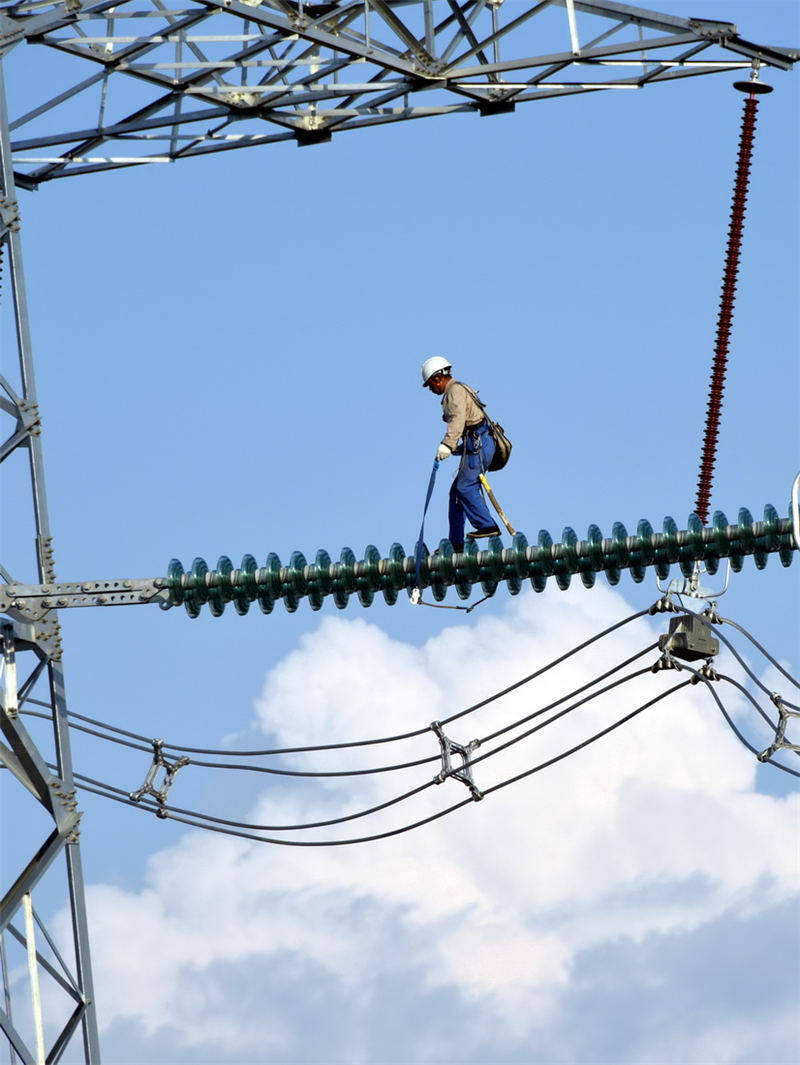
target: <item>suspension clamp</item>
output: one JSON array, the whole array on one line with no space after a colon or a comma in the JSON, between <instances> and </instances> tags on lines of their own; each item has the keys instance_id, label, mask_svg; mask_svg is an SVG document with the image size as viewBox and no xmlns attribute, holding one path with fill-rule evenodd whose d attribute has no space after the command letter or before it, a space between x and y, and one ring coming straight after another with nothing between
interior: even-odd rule
<instances>
[{"instance_id":1,"label":"suspension clamp","mask_svg":"<svg viewBox=\"0 0 800 1065\"><path fill-rule=\"evenodd\" d=\"M434 783L441 784L449 777L460 781L468 787L474 800L479 801L483 798L483 794L475 785L472 774L471 753L480 746L480 740L474 739L466 746L461 745L449 739L444 733L441 723L436 721L431 723L431 728L436 735L440 744L442 763L441 771L434 779ZM453 768L451 758L456 753L462 760L461 767Z\"/></svg>"},{"instance_id":2,"label":"suspension clamp","mask_svg":"<svg viewBox=\"0 0 800 1065\"><path fill-rule=\"evenodd\" d=\"M188 756L182 756L174 762L170 762L164 758L163 753L164 740L160 739L153 739L153 761L146 776L143 784L137 791L130 793L130 800L137 803L147 794L155 798L159 805L156 813L159 818L167 818L167 813L164 807L168 793L173 783L178 770L191 762ZM161 786L156 789L155 782L159 770L163 770L164 776Z\"/></svg>"},{"instance_id":3,"label":"suspension clamp","mask_svg":"<svg viewBox=\"0 0 800 1065\"><path fill-rule=\"evenodd\" d=\"M779 750L800 751L800 745L785 742L785 732L790 718L800 718L800 711L792 710L785 706L780 695L772 692L771 701L777 706L779 713L779 719L773 743L757 756L759 761L766 762Z\"/></svg>"},{"instance_id":4,"label":"suspension clamp","mask_svg":"<svg viewBox=\"0 0 800 1065\"><path fill-rule=\"evenodd\" d=\"M691 614L684 614L670 620L668 633L661 636L658 643L659 649L685 661L708 660L719 654L719 641L710 631L708 623Z\"/></svg>"},{"instance_id":5,"label":"suspension clamp","mask_svg":"<svg viewBox=\"0 0 800 1065\"><path fill-rule=\"evenodd\" d=\"M648 614L653 615L657 613L668 612L678 613L679 609L671 598L671 594L668 592L648 609Z\"/></svg>"},{"instance_id":6,"label":"suspension clamp","mask_svg":"<svg viewBox=\"0 0 800 1065\"><path fill-rule=\"evenodd\" d=\"M708 571L700 561L695 562L691 576L679 578L674 578L670 580L666 588L662 588L660 578L655 579L658 590L666 593L665 599L671 603L673 594L682 602L681 597L685 596L694 600L711 600L724 594L728 589L730 581L731 567L730 559L727 559L725 582L721 590L715 591L707 587L701 583L701 576ZM665 609L664 607L660 607L656 603L656 609ZM650 608L652 613L654 608Z\"/></svg>"}]
</instances>

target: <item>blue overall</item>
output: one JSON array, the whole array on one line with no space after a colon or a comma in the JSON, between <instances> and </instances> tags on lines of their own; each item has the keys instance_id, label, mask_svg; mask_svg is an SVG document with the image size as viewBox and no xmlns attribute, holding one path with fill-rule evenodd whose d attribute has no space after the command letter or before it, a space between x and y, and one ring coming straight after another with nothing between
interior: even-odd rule
<instances>
[{"instance_id":1,"label":"blue overall","mask_svg":"<svg viewBox=\"0 0 800 1065\"><path fill-rule=\"evenodd\" d=\"M452 544L464 546L466 518L475 529L495 524L487 507L480 489L479 475L487 470L494 455L495 443L485 420L479 427L466 429L462 442L453 453L461 455L458 472L451 486L449 498L449 539Z\"/></svg>"}]
</instances>

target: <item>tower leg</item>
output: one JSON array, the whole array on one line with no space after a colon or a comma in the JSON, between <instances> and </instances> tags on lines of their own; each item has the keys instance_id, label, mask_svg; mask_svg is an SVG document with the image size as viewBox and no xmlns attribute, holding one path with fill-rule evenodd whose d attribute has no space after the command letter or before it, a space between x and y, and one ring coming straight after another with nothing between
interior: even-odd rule
<instances>
[{"instance_id":1,"label":"tower leg","mask_svg":"<svg viewBox=\"0 0 800 1065\"><path fill-rule=\"evenodd\" d=\"M13 824L24 826L26 840L36 834L27 830L27 811L38 826L43 809L50 830L11 884L0 883L0 952L3 993L0 999L0 1026L11 1047L11 1061L57 1061L78 1031L82 1032L85 1062L92 1065L100 1061L83 878L78 839L80 818L75 796L58 623L55 611L36 621L14 608L1 618L2 654L0 661L0 757L6 809L14 777L20 802ZM30 494L14 501L13 511L22 528L27 521L35 537L26 557L1 560L0 580L47 583L55 580L51 534L46 499L43 461L19 230L19 211L12 164L4 81L0 60L0 261L6 281L2 314L6 314L12 301L20 379L13 383L0 376L0 463L26 462ZM59 945L35 907L36 888L46 875L51 883L63 855L66 866L65 903L72 925L72 943ZM37 713L49 718L52 732L34 740L23 724L28 699L36 698ZM29 960L27 988L11 978L10 951L21 949ZM26 554L13 535L13 550ZM38 993L48 982L50 994Z\"/></svg>"}]
</instances>

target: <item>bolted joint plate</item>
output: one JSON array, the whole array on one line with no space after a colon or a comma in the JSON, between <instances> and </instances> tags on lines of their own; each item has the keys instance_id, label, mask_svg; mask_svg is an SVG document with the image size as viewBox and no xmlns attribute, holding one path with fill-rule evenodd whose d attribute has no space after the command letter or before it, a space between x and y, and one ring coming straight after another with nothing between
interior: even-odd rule
<instances>
[{"instance_id":1,"label":"bolted joint plate","mask_svg":"<svg viewBox=\"0 0 800 1065\"><path fill-rule=\"evenodd\" d=\"M59 624L55 616L40 620L34 620L22 614L19 610L12 608L6 611L11 620L13 631L14 644L16 652L29 651L34 651L43 658L53 660L60 660L62 655L62 644Z\"/></svg>"},{"instance_id":2,"label":"bolted joint plate","mask_svg":"<svg viewBox=\"0 0 800 1065\"><path fill-rule=\"evenodd\" d=\"M61 608L130 605L158 602L168 604L169 596L164 578L85 581L81 583L70 583L56 582L38 585L25 585L13 583L0 586L0 611L33 622L40 622Z\"/></svg>"}]
</instances>

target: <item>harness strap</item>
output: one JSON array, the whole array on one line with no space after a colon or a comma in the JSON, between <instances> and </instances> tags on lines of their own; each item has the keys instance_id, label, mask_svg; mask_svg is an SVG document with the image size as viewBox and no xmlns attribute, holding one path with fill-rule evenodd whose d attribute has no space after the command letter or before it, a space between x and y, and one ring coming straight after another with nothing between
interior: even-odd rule
<instances>
[{"instance_id":1,"label":"harness strap","mask_svg":"<svg viewBox=\"0 0 800 1065\"><path fill-rule=\"evenodd\" d=\"M415 568L415 583L414 592L421 596L420 581L422 554L424 547L424 527L426 514L432 495L439 464L439 460L434 460L425 500L420 530L416 547Z\"/></svg>"},{"instance_id":2,"label":"harness strap","mask_svg":"<svg viewBox=\"0 0 800 1065\"><path fill-rule=\"evenodd\" d=\"M457 605L427 603L422 600L422 590L420 586L420 579L422 556L424 548L424 527L426 514L432 495L439 464L439 460L434 460L433 466L427 490L419 536L416 547L415 566L415 585L412 591L411 603L415 605L423 605L440 609L459 610L469 613L478 605L491 597L489 594L468 607Z\"/></svg>"}]
</instances>

